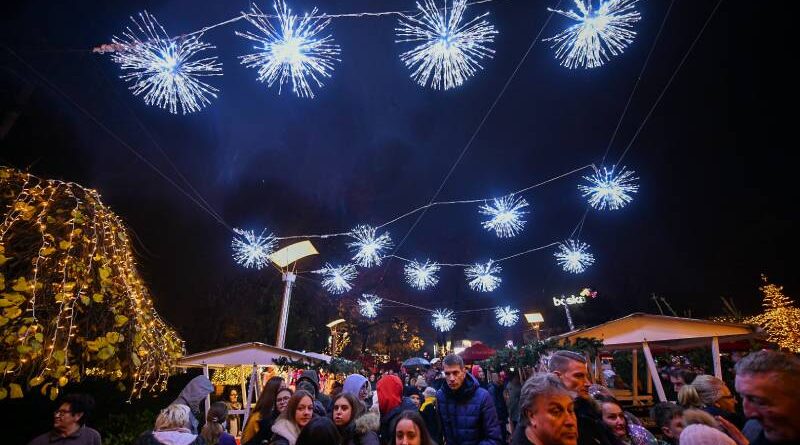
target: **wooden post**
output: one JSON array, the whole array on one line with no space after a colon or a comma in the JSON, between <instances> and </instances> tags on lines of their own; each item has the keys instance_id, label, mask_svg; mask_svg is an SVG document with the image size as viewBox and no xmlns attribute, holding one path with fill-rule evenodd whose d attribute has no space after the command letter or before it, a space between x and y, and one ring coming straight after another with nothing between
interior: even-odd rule
<instances>
[{"instance_id":1,"label":"wooden post","mask_svg":"<svg viewBox=\"0 0 800 445\"><path fill-rule=\"evenodd\" d=\"M208 412L210 408L211 401L210 400L210 393L206 396L205 401L205 413L209 413ZM203 375L207 378L209 378L209 369L208 364L204 363L203 364Z\"/></svg>"},{"instance_id":2,"label":"wooden post","mask_svg":"<svg viewBox=\"0 0 800 445\"><path fill-rule=\"evenodd\" d=\"M638 350L633 348L632 353L632 401L634 405L639 405L638 396Z\"/></svg>"},{"instance_id":3,"label":"wooden post","mask_svg":"<svg viewBox=\"0 0 800 445\"><path fill-rule=\"evenodd\" d=\"M712 356L714 371L714 376L722 380L722 373L720 357L720 353L719 340L717 336L713 336L712 339Z\"/></svg>"},{"instance_id":4,"label":"wooden post","mask_svg":"<svg viewBox=\"0 0 800 445\"><path fill-rule=\"evenodd\" d=\"M647 341L642 342L644 354L646 358L651 377L655 383L656 389L660 402L665 402L666 398L664 390L650 349Z\"/></svg>"},{"instance_id":5,"label":"wooden post","mask_svg":"<svg viewBox=\"0 0 800 445\"><path fill-rule=\"evenodd\" d=\"M647 394L651 396L652 398L653 392L653 381L652 377L648 372L647 385Z\"/></svg>"}]
</instances>

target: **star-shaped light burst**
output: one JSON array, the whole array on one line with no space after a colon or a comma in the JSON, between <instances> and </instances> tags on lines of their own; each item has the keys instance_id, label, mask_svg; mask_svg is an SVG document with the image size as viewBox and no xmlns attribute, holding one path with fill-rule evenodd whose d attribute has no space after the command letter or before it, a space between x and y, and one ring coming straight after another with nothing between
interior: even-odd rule
<instances>
[{"instance_id":1,"label":"star-shaped light burst","mask_svg":"<svg viewBox=\"0 0 800 445\"><path fill-rule=\"evenodd\" d=\"M455 320L453 311L449 309L437 309L433 312L432 319L432 324L438 331L442 332L446 332L451 330L455 325Z\"/></svg>"},{"instance_id":2,"label":"star-shaped light burst","mask_svg":"<svg viewBox=\"0 0 800 445\"><path fill-rule=\"evenodd\" d=\"M594 256L588 251L589 245L580 241L570 239L558 245L555 255L558 263L565 271L576 274L584 272L588 266L592 265L595 261Z\"/></svg>"},{"instance_id":3,"label":"star-shaped light burst","mask_svg":"<svg viewBox=\"0 0 800 445\"><path fill-rule=\"evenodd\" d=\"M583 177L590 185L580 185L579 190L583 193L583 197L589 197L588 203L594 208L599 210L603 210L607 208L610 210L616 210L625 206L633 200L632 195L638 192L639 187L636 183L639 178L634 176L635 171L625 170L624 166L615 172L613 168L610 170L606 168L596 169L593 175Z\"/></svg>"},{"instance_id":4,"label":"star-shaped light burst","mask_svg":"<svg viewBox=\"0 0 800 445\"><path fill-rule=\"evenodd\" d=\"M294 15L283 0L277 0L273 6L278 17L266 15L253 3L250 13L244 13L244 18L257 28L259 32L235 32L240 36L256 42L254 48L257 52L240 57L241 63L248 67L257 69L259 81L266 82L269 88L278 83L279 95L283 85L291 82L293 91L298 97L314 98L312 84L322 88L322 79L330 77L341 51L339 45L335 44L331 35L322 35L331 20L323 15L318 17L316 8L302 17ZM278 23L273 23L273 17Z\"/></svg>"},{"instance_id":5,"label":"star-shaped light burst","mask_svg":"<svg viewBox=\"0 0 800 445\"><path fill-rule=\"evenodd\" d=\"M360 314L365 317L371 319L377 317L377 311L381 308L382 304L382 299L376 295L370 294L362 294L362 297L358 300L359 310Z\"/></svg>"},{"instance_id":6,"label":"star-shaped light burst","mask_svg":"<svg viewBox=\"0 0 800 445\"><path fill-rule=\"evenodd\" d=\"M522 210L530 204L523 198L512 195L508 195L500 198L493 199L492 203L485 203L480 208L480 213L490 217L490 219L482 222L482 226L488 230L494 230L497 236L503 238L514 237L522 230L526 222L522 217L528 211Z\"/></svg>"},{"instance_id":7,"label":"star-shaped light burst","mask_svg":"<svg viewBox=\"0 0 800 445\"><path fill-rule=\"evenodd\" d=\"M136 28L127 27L122 34L123 38L113 37L112 44L116 51L110 57L125 72L119 78L131 83L129 89L137 96L142 95L146 105L155 105L177 115L179 108L182 114L197 112L209 104L212 98L216 98L218 89L200 79L205 77L222 75L222 64L218 62L216 56L201 58L196 57L199 53L216 48L199 40L202 34L171 39L153 15L144 10L139 15L139 19L130 17Z\"/></svg>"},{"instance_id":8,"label":"star-shaped light burst","mask_svg":"<svg viewBox=\"0 0 800 445\"><path fill-rule=\"evenodd\" d=\"M356 240L355 242L347 243L348 247L355 248L355 254L352 259L359 265L367 268L381 264L382 260L381 254L393 244L388 233L384 233L376 237L376 228L366 225L358 225L348 234Z\"/></svg>"},{"instance_id":9,"label":"star-shaped light burst","mask_svg":"<svg viewBox=\"0 0 800 445\"><path fill-rule=\"evenodd\" d=\"M482 292L490 292L496 289L499 285L501 281L501 278L495 275L501 272L501 267L494 264L492 260L490 260L485 264L477 263L465 269L465 274L469 280L468 283L471 289Z\"/></svg>"},{"instance_id":10,"label":"star-shaped light burst","mask_svg":"<svg viewBox=\"0 0 800 445\"><path fill-rule=\"evenodd\" d=\"M578 22L554 36L543 40L553 42L551 47L556 49L555 57L561 60L560 64L569 68L593 68L601 66L613 56L621 55L627 47L633 40L636 34L632 29L634 24L641 19L640 13L633 8L638 0L600 0L599 7L595 9L592 4L595 0L574 0L578 10L565 11L548 8L549 11L557 13Z\"/></svg>"},{"instance_id":11,"label":"star-shaped light burst","mask_svg":"<svg viewBox=\"0 0 800 445\"><path fill-rule=\"evenodd\" d=\"M461 24L468 0L452 0L452 8L443 7L438 9L434 0L425 0L422 4L417 1L418 14L402 16L396 29L398 42L418 42L418 46L401 54L400 58L411 71L411 78L424 88L429 82L433 89L449 89L462 85L466 79L474 75L481 66L480 61L485 58L491 58L495 51L485 45L493 42L497 32L492 24L483 19L489 14L487 12Z\"/></svg>"},{"instance_id":12,"label":"star-shaped light burst","mask_svg":"<svg viewBox=\"0 0 800 445\"><path fill-rule=\"evenodd\" d=\"M260 235L256 236L254 231L235 228L234 231L238 236L234 237L232 241L233 257L237 263L247 268L261 269L269 263L269 257L273 252L277 242L275 238L272 234L265 235L267 229L264 229Z\"/></svg>"},{"instance_id":13,"label":"star-shaped light burst","mask_svg":"<svg viewBox=\"0 0 800 445\"><path fill-rule=\"evenodd\" d=\"M355 266L348 264L341 266L333 266L330 264L326 263L324 267L321 269L314 271L314 273L323 275L322 285L330 294L339 295L349 291L353 288L350 282L358 275Z\"/></svg>"},{"instance_id":14,"label":"star-shaped light burst","mask_svg":"<svg viewBox=\"0 0 800 445\"><path fill-rule=\"evenodd\" d=\"M513 309L509 306L499 307L495 309L495 313L498 323L502 326L506 327L510 327L514 325L518 322L519 318L519 310Z\"/></svg>"},{"instance_id":15,"label":"star-shaped light burst","mask_svg":"<svg viewBox=\"0 0 800 445\"><path fill-rule=\"evenodd\" d=\"M439 279L435 274L440 270L441 266L437 263L427 260L423 263L420 263L415 260L405 266L404 271L407 282L413 287L419 290L424 290L437 284Z\"/></svg>"}]
</instances>

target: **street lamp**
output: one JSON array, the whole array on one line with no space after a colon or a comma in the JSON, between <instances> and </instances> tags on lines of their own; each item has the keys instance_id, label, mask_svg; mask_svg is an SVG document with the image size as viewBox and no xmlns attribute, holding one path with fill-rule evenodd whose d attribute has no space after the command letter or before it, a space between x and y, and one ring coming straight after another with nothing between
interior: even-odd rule
<instances>
[{"instance_id":1,"label":"street lamp","mask_svg":"<svg viewBox=\"0 0 800 445\"><path fill-rule=\"evenodd\" d=\"M544 321L542 314L538 312L531 313L524 313L527 323L531 324L536 333L537 341L540 341L540 323L543 323Z\"/></svg>"},{"instance_id":2,"label":"street lamp","mask_svg":"<svg viewBox=\"0 0 800 445\"><path fill-rule=\"evenodd\" d=\"M338 319L331 322L326 325L331 330L331 335L329 341L329 352L332 357L338 356L347 344L349 342L348 333L344 330L339 329L341 324L346 321L343 319Z\"/></svg>"},{"instance_id":3,"label":"street lamp","mask_svg":"<svg viewBox=\"0 0 800 445\"><path fill-rule=\"evenodd\" d=\"M311 242L306 240L285 247L273 253L269 256L270 260L281 270L282 276L285 286L275 347L284 348L286 331L287 327L292 288L296 278L296 261L311 255L319 254Z\"/></svg>"}]
</instances>

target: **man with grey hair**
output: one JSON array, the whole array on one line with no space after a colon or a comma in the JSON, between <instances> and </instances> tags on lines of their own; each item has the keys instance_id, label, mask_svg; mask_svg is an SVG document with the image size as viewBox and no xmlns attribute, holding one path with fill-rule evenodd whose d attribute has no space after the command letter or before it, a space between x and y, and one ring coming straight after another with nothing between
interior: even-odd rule
<instances>
[{"instance_id":1,"label":"man with grey hair","mask_svg":"<svg viewBox=\"0 0 800 445\"><path fill-rule=\"evenodd\" d=\"M502 445L501 431L492 397L486 389L480 387L478 380L473 376L466 372L462 358L457 355L448 355L442 361L446 384L439 389L436 395L445 441L449 445Z\"/></svg>"},{"instance_id":2,"label":"man with grey hair","mask_svg":"<svg viewBox=\"0 0 800 445\"><path fill-rule=\"evenodd\" d=\"M737 391L743 399L743 412L748 418L757 420L763 426L763 431L750 445L791 444L800 443L800 422L797 417L800 413L800 359L795 355L774 351L763 350L750 354L738 362L735 368L736 372L735 385Z\"/></svg>"},{"instance_id":3,"label":"man with grey hair","mask_svg":"<svg viewBox=\"0 0 800 445\"><path fill-rule=\"evenodd\" d=\"M573 406L572 393L568 391L558 377L553 374L542 373L534 376L526 381L521 390L520 397L520 425L516 430L512 439L511 445L576 445L579 438L578 434L577 421Z\"/></svg>"},{"instance_id":4,"label":"man with grey hair","mask_svg":"<svg viewBox=\"0 0 800 445\"><path fill-rule=\"evenodd\" d=\"M589 394L590 383L587 362L584 356L576 352L565 350L559 350L552 354L548 362L548 370L558 377L567 390L574 392L577 396L574 400L574 410L577 418L578 428L578 445L611 445L616 441L602 424L601 416L591 398Z\"/></svg>"}]
</instances>

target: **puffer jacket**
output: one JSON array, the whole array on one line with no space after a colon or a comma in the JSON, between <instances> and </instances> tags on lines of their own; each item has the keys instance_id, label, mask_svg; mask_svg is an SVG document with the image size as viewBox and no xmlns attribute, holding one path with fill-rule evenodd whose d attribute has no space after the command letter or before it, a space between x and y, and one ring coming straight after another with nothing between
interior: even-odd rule
<instances>
[{"instance_id":1,"label":"puffer jacket","mask_svg":"<svg viewBox=\"0 0 800 445\"><path fill-rule=\"evenodd\" d=\"M271 428L273 434L271 439L269 442L270 445L295 445L295 444L300 433L300 428L293 422L283 417L279 417L273 424Z\"/></svg>"},{"instance_id":2,"label":"puffer jacket","mask_svg":"<svg viewBox=\"0 0 800 445\"><path fill-rule=\"evenodd\" d=\"M374 413L367 413L362 415L340 430L342 437L342 445L380 445L378 435L380 424L379 416Z\"/></svg>"},{"instance_id":3,"label":"puffer jacket","mask_svg":"<svg viewBox=\"0 0 800 445\"><path fill-rule=\"evenodd\" d=\"M461 387L454 391L446 383L437 393L438 408L441 417L445 440L448 445L502 445L502 437L497 415L492 398L488 391L480 387L477 378L467 373Z\"/></svg>"}]
</instances>

